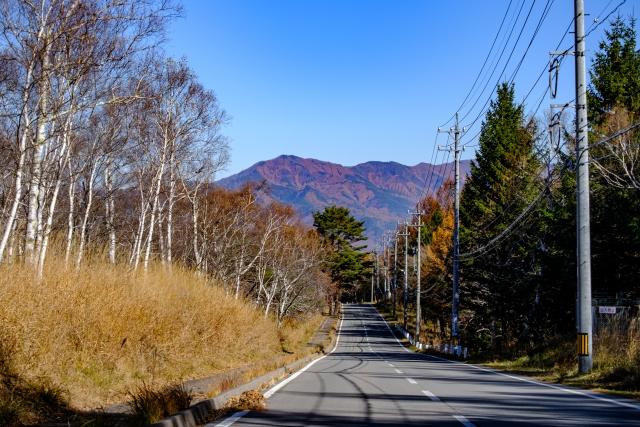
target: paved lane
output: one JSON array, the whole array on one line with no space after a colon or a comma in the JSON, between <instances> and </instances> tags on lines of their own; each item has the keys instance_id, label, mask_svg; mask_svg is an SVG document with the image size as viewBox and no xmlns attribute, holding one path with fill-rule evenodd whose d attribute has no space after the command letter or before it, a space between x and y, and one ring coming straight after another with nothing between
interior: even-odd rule
<instances>
[{"instance_id":1,"label":"paved lane","mask_svg":"<svg viewBox=\"0 0 640 427\"><path fill-rule=\"evenodd\" d=\"M338 344L332 353L307 365L303 371L290 377L264 393L268 400L268 411L242 413L213 425L238 427L287 426L412 426L422 425L468 427L528 425L571 426L640 426L640 403L576 389L543 384L530 379L414 353L400 344L375 309L366 305L345 305Z\"/></svg>"}]
</instances>

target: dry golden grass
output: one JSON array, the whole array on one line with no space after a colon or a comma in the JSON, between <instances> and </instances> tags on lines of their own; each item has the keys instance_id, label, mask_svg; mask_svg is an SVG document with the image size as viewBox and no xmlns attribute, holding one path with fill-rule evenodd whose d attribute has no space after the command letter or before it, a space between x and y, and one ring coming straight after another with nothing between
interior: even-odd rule
<instances>
[{"instance_id":1,"label":"dry golden grass","mask_svg":"<svg viewBox=\"0 0 640 427\"><path fill-rule=\"evenodd\" d=\"M273 358L281 354L283 335L286 341L296 340L303 333L297 330L278 332L274 323L248 304L226 297L224 290L187 271L174 267L172 272L157 266L144 273L132 274L126 267L97 262L75 270L52 258L46 265L42 278L38 280L30 268L19 265L0 264L0 332L14 343L11 356L13 368L24 379L46 379L67 389L72 405L78 408L100 406L124 399L127 392L143 381L160 384L206 376L246 364Z\"/></svg>"},{"instance_id":2,"label":"dry golden grass","mask_svg":"<svg viewBox=\"0 0 640 427\"><path fill-rule=\"evenodd\" d=\"M280 341L282 346L282 351L289 353L296 353L308 343L322 321L322 315L318 313L313 317L304 321L299 321L289 318L284 319L279 330Z\"/></svg>"}]
</instances>

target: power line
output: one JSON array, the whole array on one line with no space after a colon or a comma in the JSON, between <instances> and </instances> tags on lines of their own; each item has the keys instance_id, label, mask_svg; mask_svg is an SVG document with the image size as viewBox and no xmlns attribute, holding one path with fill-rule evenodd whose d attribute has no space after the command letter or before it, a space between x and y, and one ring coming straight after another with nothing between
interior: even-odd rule
<instances>
[{"instance_id":1,"label":"power line","mask_svg":"<svg viewBox=\"0 0 640 427\"><path fill-rule=\"evenodd\" d=\"M636 128L640 127L640 122L638 122L618 132L585 148L582 152L592 149L620 136L629 132ZM619 154L630 150L638 145L633 146L615 153L608 154L597 159L591 159L590 163L591 162L599 160Z\"/></svg>"},{"instance_id":2,"label":"power line","mask_svg":"<svg viewBox=\"0 0 640 427\"><path fill-rule=\"evenodd\" d=\"M460 257L466 259L469 257L475 258L474 255L483 253L490 249L502 239L507 237L509 232L513 229L518 222L522 220L526 215L534 207L554 181L550 180L536 197L514 221L505 228L502 232L492 239L486 244L467 253L460 254ZM564 165L563 170L566 168Z\"/></svg>"},{"instance_id":3,"label":"power line","mask_svg":"<svg viewBox=\"0 0 640 427\"><path fill-rule=\"evenodd\" d=\"M527 94L523 99L523 104L532 92L538 84L545 72L548 72L548 66L546 63L536 81ZM471 129L471 128L477 121L480 116L486 112L488 108L487 105L494 95L492 94L486 102L481 111L471 124L467 126L467 129ZM576 18L572 19L559 42L556 48L557 51L566 37L575 19ZM481 133L480 129L473 137L468 140L473 141ZM540 107L541 102L539 102L534 114L535 115ZM572 49L575 44L564 51L567 52ZM560 60L560 65L564 59L564 55ZM546 92L546 87L542 97L543 99Z\"/></svg>"},{"instance_id":4,"label":"power line","mask_svg":"<svg viewBox=\"0 0 640 427\"><path fill-rule=\"evenodd\" d=\"M495 46L495 44L501 32L509 11L514 0L510 0L508 7L503 17L502 21L494 39L492 43L491 47L479 72L472 86L457 111L459 111L463 108L477 83L480 78L485 67L488 61ZM455 114L443 124L439 127L445 127L455 116Z\"/></svg>"},{"instance_id":5,"label":"power line","mask_svg":"<svg viewBox=\"0 0 640 427\"><path fill-rule=\"evenodd\" d=\"M497 61L493 70L487 80L484 87L476 100L467 113L462 117L462 121L468 116L475 106L480 99L487 88L494 74L497 69L504 54L515 29L515 24L517 23L517 19L516 19L505 44L499 56ZM520 13L525 5L524 1L517 15L519 17ZM522 29L523 31L530 14L531 8ZM510 58L517 45L517 40L512 50ZM509 59L508 59L505 66L509 64ZM532 8L535 3L535 0L533 1ZM502 75L502 73L498 79L499 81ZM520 34L522 34L522 30ZM469 128L469 126L466 127Z\"/></svg>"},{"instance_id":6,"label":"power line","mask_svg":"<svg viewBox=\"0 0 640 427\"><path fill-rule=\"evenodd\" d=\"M427 179L429 179L429 186L430 184L431 178L433 171L434 166L433 163L430 163L431 169L432 169L432 173L425 176L425 181L423 185L422 190L418 199L418 203L421 199L424 192L425 188L427 184ZM439 137L438 133L436 133L436 137L434 142L432 154L431 159L432 162L434 157L435 151L435 149L437 145L438 135Z\"/></svg>"},{"instance_id":7,"label":"power line","mask_svg":"<svg viewBox=\"0 0 640 427\"><path fill-rule=\"evenodd\" d=\"M554 163L554 162L559 155L559 152L555 152L553 157L550 157L548 162L541 167L540 170L526 186L520 192L525 192L542 177L543 173L549 169ZM482 228L477 231L482 232L486 230L497 221L503 217L515 203L518 199L514 198L505 209L502 210L498 216L497 216ZM461 242L461 244L468 242L472 238L468 238Z\"/></svg>"}]
</instances>

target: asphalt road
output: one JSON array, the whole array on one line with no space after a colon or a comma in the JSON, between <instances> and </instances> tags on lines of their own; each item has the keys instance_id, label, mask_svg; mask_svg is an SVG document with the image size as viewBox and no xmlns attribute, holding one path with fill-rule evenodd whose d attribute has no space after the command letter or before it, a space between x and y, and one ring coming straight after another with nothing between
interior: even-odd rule
<instances>
[{"instance_id":1,"label":"asphalt road","mask_svg":"<svg viewBox=\"0 0 640 427\"><path fill-rule=\"evenodd\" d=\"M304 426L412 426L422 425L468 427L528 425L533 426L640 426L640 402L632 401L574 388L548 384L522 377L415 353L407 349L397 341L386 323L373 307L366 305L345 305L338 343L333 352L317 360L265 392L268 402L268 412L242 412L210 425L223 427Z\"/></svg>"}]
</instances>

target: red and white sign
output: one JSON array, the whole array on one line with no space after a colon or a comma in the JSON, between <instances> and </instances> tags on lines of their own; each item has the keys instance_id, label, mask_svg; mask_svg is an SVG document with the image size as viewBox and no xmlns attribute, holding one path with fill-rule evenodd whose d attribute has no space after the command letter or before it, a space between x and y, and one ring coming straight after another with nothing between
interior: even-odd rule
<instances>
[{"instance_id":1,"label":"red and white sign","mask_svg":"<svg viewBox=\"0 0 640 427\"><path fill-rule=\"evenodd\" d=\"M603 314L616 314L616 307L614 306L600 306L599 309L599 313Z\"/></svg>"}]
</instances>

